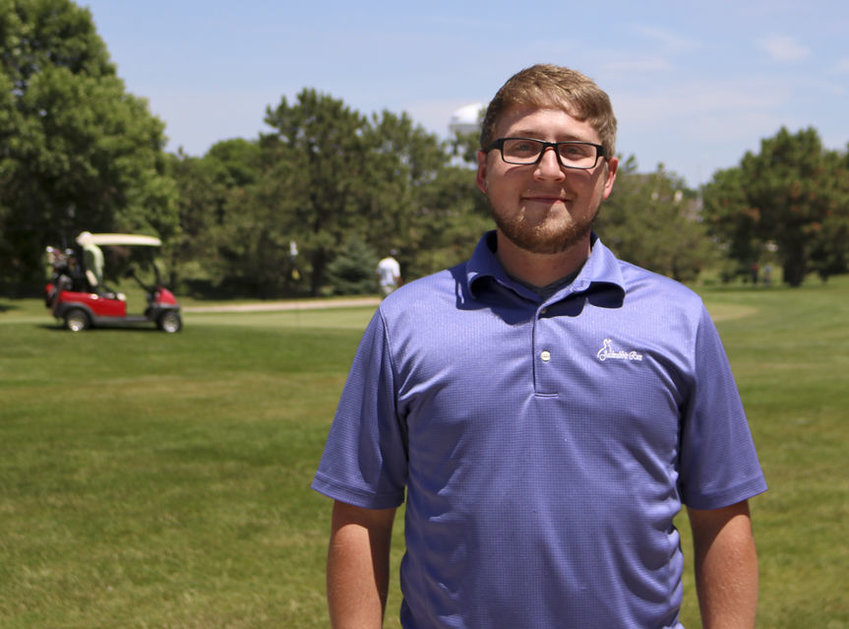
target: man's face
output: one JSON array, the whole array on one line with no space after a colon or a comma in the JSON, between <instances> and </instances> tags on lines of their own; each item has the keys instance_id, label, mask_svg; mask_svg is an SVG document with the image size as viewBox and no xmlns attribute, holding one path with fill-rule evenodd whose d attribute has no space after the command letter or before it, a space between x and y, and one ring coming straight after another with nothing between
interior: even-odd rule
<instances>
[{"instance_id":1,"label":"man's face","mask_svg":"<svg viewBox=\"0 0 849 629\"><path fill-rule=\"evenodd\" d=\"M486 153L478 151L477 184L489 200L493 216L500 233L519 248L535 253L548 254L559 253L588 240L593 221L603 200L607 198L612 190L618 164L617 158L600 159L592 170L562 169L553 150L546 150L537 165L517 165L505 163L497 149ZM532 138L550 142L561 141L582 141L600 144L600 137L588 122L577 120L563 110L544 108L513 108L504 113L496 128L496 138L509 137Z\"/></svg>"}]
</instances>

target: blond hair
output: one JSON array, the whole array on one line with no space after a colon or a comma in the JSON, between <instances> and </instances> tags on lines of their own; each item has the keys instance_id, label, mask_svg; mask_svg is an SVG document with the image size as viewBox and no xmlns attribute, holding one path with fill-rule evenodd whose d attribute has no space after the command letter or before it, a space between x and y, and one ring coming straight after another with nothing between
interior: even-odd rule
<instances>
[{"instance_id":1,"label":"blond hair","mask_svg":"<svg viewBox=\"0 0 849 629\"><path fill-rule=\"evenodd\" d=\"M495 139L496 127L503 113L509 109L522 106L543 107L552 107L563 110L576 119L589 122L599 135L607 157L615 156L616 120L609 97L594 81L577 71L551 64L537 64L515 74L500 88L488 106L481 128L481 149L485 150Z\"/></svg>"}]
</instances>

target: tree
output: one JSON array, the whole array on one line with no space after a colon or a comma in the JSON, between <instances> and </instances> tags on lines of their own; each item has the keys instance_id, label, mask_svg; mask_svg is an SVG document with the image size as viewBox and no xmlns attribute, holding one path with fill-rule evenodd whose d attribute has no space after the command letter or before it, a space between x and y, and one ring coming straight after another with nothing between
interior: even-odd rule
<instances>
[{"instance_id":1,"label":"tree","mask_svg":"<svg viewBox=\"0 0 849 629\"><path fill-rule=\"evenodd\" d=\"M711 246L701 222L697 200L681 178L667 171L660 164L653 174L637 174L637 161L632 157L621 162L613 194L602 207L596 222L596 230L606 244L623 259L680 281L690 281L696 279L701 271L712 259Z\"/></svg>"},{"instance_id":2,"label":"tree","mask_svg":"<svg viewBox=\"0 0 849 629\"><path fill-rule=\"evenodd\" d=\"M409 279L450 267L470 257L482 233L493 228L488 201L477 187L474 170L465 165L453 165L442 169L433 184L424 191L419 205L413 208L410 218L410 233L405 253L410 256L411 262L404 261L405 275Z\"/></svg>"},{"instance_id":3,"label":"tree","mask_svg":"<svg viewBox=\"0 0 849 629\"><path fill-rule=\"evenodd\" d=\"M178 229L174 182L165 175L164 125L150 113L145 100L127 94L103 43L95 31L90 12L67 0L10 0L0 6L0 148L0 285L9 288L32 285L41 273L40 256L45 244L66 244L78 231L119 230L153 232L167 239Z\"/></svg>"},{"instance_id":4,"label":"tree","mask_svg":"<svg viewBox=\"0 0 849 629\"><path fill-rule=\"evenodd\" d=\"M759 155L748 151L735 171L721 171L704 189L705 211L712 233L729 247L729 252L742 264L755 263L768 245L774 244L783 269L784 281L792 286L800 286L809 270L817 270L822 276L845 271L849 243L846 238L849 219L849 196L845 156L824 150L818 134L812 127L793 134L783 127L774 138L763 139Z\"/></svg>"},{"instance_id":5,"label":"tree","mask_svg":"<svg viewBox=\"0 0 849 629\"><path fill-rule=\"evenodd\" d=\"M276 108L267 110L265 122L276 131L261 138L265 161L270 166L266 175L287 207L278 214L286 220L277 224L270 235L276 235L281 243L294 239L310 263L310 294L318 296L324 283L327 266L350 233L356 231L359 206L362 202L362 182L365 176L367 144L363 137L367 121L363 116L349 108L341 101L311 89L305 89L298 94L296 104L290 105L284 96ZM269 201L267 186L264 193Z\"/></svg>"},{"instance_id":6,"label":"tree","mask_svg":"<svg viewBox=\"0 0 849 629\"><path fill-rule=\"evenodd\" d=\"M341 295L353 295L374 293L376 289L375 271L378 263L378 257L361 238L355 235L347 240L343 249L328 266L328 272L329 284L334 294Z\"/></svg>"},{"instance_id":7,"label":"tree","mask_svg":"<svg viewBox=\"0 0 849 629\"><path fill-rule=\"evenodd\" d=\"M261 139L265 169L262 180L254 191L254 209L275 207L268 219L273 226L270 231L285 234L285 240L295 239L305 259L302 269L310 274L310 293L319 295L327 282L327 268L339 255L344 256L348 240L355 237L381 256L393 248L399 251L399 259L413 278L422 268L422 254L431 243L421 237L420 223L429 221L428 231L439 231L445 224L435 219L446 213L464 213L470 205L439 205L449 197L441 196L440 188L451 171L449 148L411 120L407 114L398 115L385 111L367 118L348 108L340 101L307 88L298 95L296 104L290 106L284 97L276 110L269 110L266 123L277 131ZM469 174L468 183L474 185L474 174Z\"/></svg>"},{"instance_id":8,"label":"tree","mask_svg":"<svg viewBox=\"0 0 849 629\"><path fill-rule=\"evenodd\" d=\"M755 225L759 215L757 211L750 207L746 196L744 176L742 170L738 168L717 171L714 175L712 181L703 187L703 212L708 232L717 238L726 261L721 272L723 281L727 282L740 275L748 275L755 264L759 262L763 254L763 244L756 234Z\"/></svg>"},{"instance_id":9,"label":"tree","mask_svg":"<svg viewBox=\"0 0 849 629\"><path fill-rule=\"evenodd\" d=\"M379 117L374 115L366 135L371 147L366 189L368 193L368 240L375 250L385 255L392 249L397 249L408 280L455 264L470 254L482 230L488 226L488 215L483 198L476 186L474 171L465 166L451 163L455 154L451 144L439 140L436 136L413 124L406 114L398 116L385 111Z\"/></svg>"},{"instance_id":10,"label":"tree","mask_svg":"<svg viewBox=\"0 0 849 629\"><path fill-rule=\"evenodd\" d=\"M810 262L811 270L816 272L823 281L827 281L829 276L844 273L849 269L849 152L841 154L835 151L827 151L825 158L826 171L823 176L822 207L823 218L820 224L814 228L816 236L810 251Z\"/></svg>"},{"instance_id":11,"label":"tree","mask_svg":"<svg viewBox=\"0 0 849 629\"><path fill-rule=\"evenodd\" d=\"M241 229L254 208L249 192L262 178L262 155L258 142L241 139L232 139L215 143L203 157L191 157L179 152L171 157L169 173L174 179L179 190L179 208L180 232L167 248L171 257L172 285L184 291L207 293L240 288L239 293L264 292L273 293L278 286L258 288L256 283L261 281L262 271L253 267L254 262L247 253L247 246L254 245L263 229L260 225L250 233Z\"/></svg>"},{"instance_id":12,"label":"tree","mask_svg":"<svg viewBox=\"0 0 849 629\"><path fill-rule=\"evenodd\" d=\"M412 217L423 200L424 194L437 178L449 160L444 149L436 137L415 124L406 113L399 115L384 111L379 115L373 115L365 129L364 136L368 152L362 187L364 218L367 222L367 239L381 255L387 255L391 249L409 250L409 231Z\"/></svg>"}]
</instances>

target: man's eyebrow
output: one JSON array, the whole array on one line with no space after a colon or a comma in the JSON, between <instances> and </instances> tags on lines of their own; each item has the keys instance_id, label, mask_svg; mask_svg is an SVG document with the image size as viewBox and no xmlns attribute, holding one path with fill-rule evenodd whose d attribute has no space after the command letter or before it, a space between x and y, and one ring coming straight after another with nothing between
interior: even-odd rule
<instances>
[{"instance_id":1,"label":"man's eyebrow","mask_svg":"<svg viewBox=\"0 0 849 629\"><path fill-rule=\"evenodd\" d=\"M504 137L521 137L529 139L536 139L541 141L545 141L542 136L546 134L541 134L537 131L519 129L511 132L509 135L505 135ZM578 135L568 133L562 135L554 136L558 139L552 141L562 142L575 141L596 143L593 141Z\"/></svg>"}]
</instances>

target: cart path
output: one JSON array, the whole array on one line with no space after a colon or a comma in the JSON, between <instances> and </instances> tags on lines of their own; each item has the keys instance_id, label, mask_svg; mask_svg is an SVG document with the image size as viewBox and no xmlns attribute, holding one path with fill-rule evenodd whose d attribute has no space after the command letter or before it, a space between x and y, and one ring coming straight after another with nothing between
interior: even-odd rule
<instances>
[{"instance_id":1,"label":"cart path","mask_svg":"<svg viewBox=\"0 0 849 629\"><path fill-rule=\"evenodd\" d=\"M288 300L236 304L221 304L206 306L186 306L180 308L183 313L222 313L245 312L263 312L341 308L375 306L379 305L382 300L378 297L361 297L346 299L322 299Z\"/></svg>"}]
</instances>

